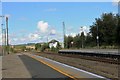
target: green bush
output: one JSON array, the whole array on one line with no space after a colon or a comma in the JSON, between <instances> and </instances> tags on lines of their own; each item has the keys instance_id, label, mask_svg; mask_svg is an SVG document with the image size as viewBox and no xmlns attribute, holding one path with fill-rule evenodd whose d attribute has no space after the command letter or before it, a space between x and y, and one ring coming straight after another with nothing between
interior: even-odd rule
<instances>
[{"instance_id":1,"label":"green bush","mask_svg":"<svg viewBox=\"0 0 120 80\"><path fill-rule=\"evenodd\" d=\"M40 51L43 52L44 52L45 48L45 46L41 46Z\"/></svg>"},{"instance_id":2,"label":"green bush","mask_svg":"<svg viewBox=\"0 0 120 80\"><path fill-rule=\"evenodd\" d=\"M49 44L47 43L45 43L41 46L40 51L43 52L47 49L49 49Z\"/></svg>"},{"instance_id":3,"label":"green bush","mask_svg":"<svg viewBox=\"0 0 120 80\"><path fill-rule=\"evenodd\" d=\"M59 45L58 44L56 48L54 47L51 48L51 51L56 52L60 51L58 50L61 49L61 46Z\"/></svg>"}]
</instances>

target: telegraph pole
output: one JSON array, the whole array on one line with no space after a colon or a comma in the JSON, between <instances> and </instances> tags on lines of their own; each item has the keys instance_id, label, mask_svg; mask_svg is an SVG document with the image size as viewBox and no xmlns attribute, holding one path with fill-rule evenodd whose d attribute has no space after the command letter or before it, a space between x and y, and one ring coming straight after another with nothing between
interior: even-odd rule
<instances>
[{"instance_id":1,"label":"telegraph pole","mask_svg":"<svg viewBox=\"0 0 120 80\"><path fill-rule=\"evenodd\" d=\"M6 38L7 44L6 42L7 48L7 54L9 54L9 44L8 31L8 17L6 17Z\"/></svg>"},{"instance_id":2,"label":"telegraph pole","mask_svg":"<svg viewBox=\"0 0 120 80\"><path fill-rule=\"evenodd\" d=\"M67 42L65 42L65 33L66 35L65 30L65 23L63 21L63 35L64 39L63 42L63 46L65 49L65 43L67 48Z\"/></svg>"},{"instance_id":3,"label":"telegraph pole","mask_svg":"<svg viewBox=\"0 0 120 80\"><path fill-rule=\"evenodd\" d=\"M82 43L82 49L83 47L83 37L82 33L85 33L83 31L83 27L81 27L81 31Z\"/></svg>"},{"instance_id":4,"label":"telegraph pole","mask_svg":"<svg viewBox=\"0 0 120 80\"><path fill-rule=\"evenodd\" d=\"M4 16L0 15L1 20L1 24L2 34L2 57L4 55L5 51L4 44L5 46L4 41L4 36L3 27L4 23L3 25L3 20ZM2 5L2 2L1 3ZM1 8L2 8L2 7L1 6Z\"/></svg>"}]
</instances>

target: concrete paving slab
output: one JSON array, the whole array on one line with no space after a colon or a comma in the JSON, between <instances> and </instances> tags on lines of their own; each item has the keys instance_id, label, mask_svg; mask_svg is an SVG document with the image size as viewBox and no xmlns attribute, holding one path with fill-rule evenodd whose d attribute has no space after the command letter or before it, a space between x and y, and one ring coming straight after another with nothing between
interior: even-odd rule
<instances>
[{"instance_id":1,"label":"concrete paving slab","mask_svg":"<svg viewBox=\"0 0 120 80\"><path fill-rule=\"evenodd\" d=\"M42 63L41 63L38 61L28 56L24 55L19 55L20 58L23 62L28 70L32 77L33 78L34 78L33 80L35 79L36 80L35 78L41 79L39 80L44 80L44 77L46 79L47 78L49 80L49 79L53 79L58 80L59 77L60 79L61 80L65 80L70 78L60 73L46 65Z\"/></svg>"},{"instance_id":2,"label":"concrete paving slab","mask_svg":"<svg viewBox=\"0 0 120 80\"><path fill-rule=\"evenodd\" d=\"M106 78L92 73L79 69L68 65L57 62L53 60L49 59L39 56L31 54L25 54L27 55L42 62L53 67L58 70L63 72L64 73L69 75L75 78L101 78L103 80L107 79Z\"/></svg>"},{"instance_id":3,"label":"concrete paving slab","mask_svg":"<svg viewBox=\"0 0 120 80\"><path fill-rule=\"evenodd\" d=\"M31 78L31 76L27 70L23 63L18 56L20 54L15 55L17 54L8 54L10 55L3 56L2 61L2 78Z\"/></svg>"},{"instance_id":4,"label":"concrete paving slab","mask_svg":"<svg viewBox=\"0 0 120 80\"><path fill-rule=\"evenodd\" d=\"M70 51L75 52L85 52L92 53L96 53L109 54L119 54L118 49L64 49L59 51L63 51L72 52Z\"/></svg>"}]
</instances>

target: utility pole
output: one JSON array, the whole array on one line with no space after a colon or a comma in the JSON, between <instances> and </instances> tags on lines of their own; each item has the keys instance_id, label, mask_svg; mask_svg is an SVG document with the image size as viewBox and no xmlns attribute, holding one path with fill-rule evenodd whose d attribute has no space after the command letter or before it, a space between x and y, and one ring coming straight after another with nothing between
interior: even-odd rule
<instances>
[{"instance_id":1,"label":"utility pole","mask_svg":"<svg viewBox=\"0 0 120 80\"><path fill-rule=\"evenodd\" d=\"M3 14L2 13L2 4L1 0L0 1L0 12L1 10L0 15ZM0 20L1 32L2 30L2 19L1 19ZM0 53L3 57L3 42L2 44L2 53ZM2 38L3 39L3 35L0 35ZM2 17L0 16L0 18ZM3 41L4 40L2 40L2 41Z\"/></svg>"},{"instance_id":2,"label":"utility pole","mask_svg":"<svg viewBox=\"0 0 120 80\"><path fill-rule=\"evenodd\" d=\"M63 35L64 39L63 42L63 46L65 49L65 43L67 48L67 42L65 42L65 33L66 35L65 30L65 23L63 21Z\"/></svg>"},{"instance_id":3,"label":"utility pole","mask_svg":"<svg viewBox=\"0 0 120 80\"><path fill-rule=\"evenodd\" d=\"M84 34L83 36L84 31L83 33L83 27L81 27L81 32L82 44L82 49L83 47L83 40Z\"/></svg>"},{"instance_id":4,"label":"utility pole","mask_svg":"<svg viewBox=\"0 0 120 80\"><path fill-rule=\"evenodd\" d=\"M0 25L1 23L2 34L2 56L3 56L5 52L5 48L4 37L3 27L4 23L3 25L3 19L5 16L0 15L1 21ZM1 5L1 10L2 8L2 7ZM2 5L2 1L1 4Z\"/></svg>"},{"instance_id":5,"label":"utility pole","mask_svg":"<svg viewBox=\"0 0 120 80\"><path fill-rule=\"evenodd\" d=\"M7 54L9 54L9 44L8 31L8 17L6 17L6 39L7 37L6 41L7 39L7 45L6 43L7 47Z\"/></svg>"}]
</instances>

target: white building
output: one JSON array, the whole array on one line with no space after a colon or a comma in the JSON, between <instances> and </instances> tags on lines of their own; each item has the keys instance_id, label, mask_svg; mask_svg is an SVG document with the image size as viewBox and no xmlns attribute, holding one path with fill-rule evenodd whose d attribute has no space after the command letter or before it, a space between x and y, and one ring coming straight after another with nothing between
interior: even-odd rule
<instances>
[{"instance_id":1,"label":"white building","mask_svg":"<svg viewBox=\"0 0 120 80\"><path fill-rule=\"evenodd\" d=\"M52 48L52 47L56 48L59 42L56 40L51 40L49 43L49 47Z\"/></svg>"},{"instance_id":2,"label":"white building","mask_svg":"<svg viewBox=\"0 0 120 80\"><path fill-rule=\"evenodd\" d=\"M52 47L56 48L58 43L59 42L54 42L56 43L49 43L49 47L52 48Z\"/></svg>"}]
</instances>

